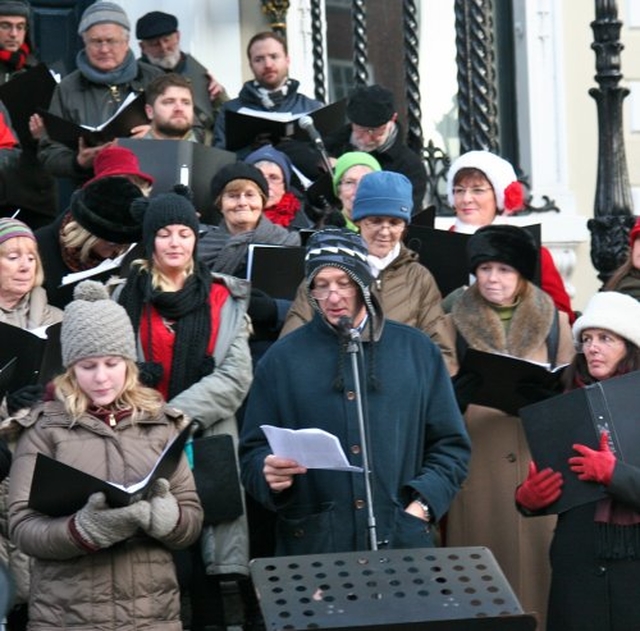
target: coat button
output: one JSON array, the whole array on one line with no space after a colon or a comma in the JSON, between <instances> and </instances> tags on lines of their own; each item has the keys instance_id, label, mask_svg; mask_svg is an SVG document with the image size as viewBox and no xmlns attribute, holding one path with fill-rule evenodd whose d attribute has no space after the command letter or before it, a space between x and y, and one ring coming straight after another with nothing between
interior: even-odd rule
<instances>
[{"instance_id":1,"label":"coat button","mask_svg":"<svg viewBox=\"0 0 640 631\"><path fill-rule=\"evenodd\" d=\"M598 566L596 569L596 576L604 576L607 572L607 568L604 566Z\"/></svg>"},{"instance_id":2,"label":"coat button","mask_svg":"<svg viewBox=\"0 0 640 631\"><path fill-rule=\"evenodd\" d=\"M304 535L304 530L302 529L295 529L293 532L293 537L298 538L302 538Z\"/></svg>"},{"instance_id":3,"label":"coat button","mask_svg":"<svg viewBox=\"0 0 640 631\"><path fill-rule=\"evenodd\" d=\"M516 462L517 458L515 454L514 453L510 453L508 454L507 454L506 458L508 462L512 463Z\"/></svg>"},{"instance_id":4,"label":"coat button","mask_svg":"<svg viewBox=\"0 0 640 631\"><path fill-rule=\"evenodd\" d=\"M361 509L365 507L366 505L366 504L365 500L359 499L360 500L356 500L354 504L356 509Z\"/></svg>"},{"instance_id":5,"label":"coat button","mask_svg":"<svg viewBox=\"0 0 640 631\"><path fill-rule=\"evenodd\" d=\"M346 394L346 398L350 401L356 400L355 399L356 397L356 393L353 391L347 391Z\"/></svg>"},{"instance_id":6,"label":"coat button","mask_svg":"<svg viewBox=\"0 0 640 631\"><path fill-rule=\"evenodd\" d=\"M360 454L361 450L360 446L358 445L352 445L350 449L351 453L356 455L359 454Z\"/></svg>"}]
</instances>

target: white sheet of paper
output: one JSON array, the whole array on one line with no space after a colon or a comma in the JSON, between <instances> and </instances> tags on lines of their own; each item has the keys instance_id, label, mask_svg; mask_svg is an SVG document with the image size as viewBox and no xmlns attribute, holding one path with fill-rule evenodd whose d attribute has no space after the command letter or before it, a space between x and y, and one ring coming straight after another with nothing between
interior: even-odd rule
<instances>
[{"instance_id":1,"label":"white sheet of paper","mask_svg":"<svg viewBox=\"0 0 640 631\"><path fill-rule=\"evenodd\" d=\"M362 471L361 467L350 465L337 437L332 434L317 428L310 428L295 430L268 425L260 425L265 434L273 453L278 456L295 460L302 466L312 469L325 469L345 471Z\"/></svg>"}]
</instances>

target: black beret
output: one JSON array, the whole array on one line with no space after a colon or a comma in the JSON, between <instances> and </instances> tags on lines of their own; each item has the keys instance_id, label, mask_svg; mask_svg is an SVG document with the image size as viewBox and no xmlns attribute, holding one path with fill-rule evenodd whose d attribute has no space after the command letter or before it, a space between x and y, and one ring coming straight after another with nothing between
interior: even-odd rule
<instances>
[{"instance_id":1,"label":"black beret","mask_svg":"<svg viewBox=\"0 0 640 631\"><path fill-rule=\"evenodd\" d=\"M223 191L227 184L234 180L243 179L254 181L267 199L269 195L269 190L267 181L261 171L256 167L250 164L242 162L236 162L224 166L218 171L214 175L211 181L211 190L212 198L215 204L218 197Z\"/></svg>"},{"instance_id":2,"label":"black beret","mask_svg":"<svg viewBox=\"0 0 640 631\"><path fill-rule=\"evenodd\" d=\"M526 280L533 280L536 272L538 261L538 248L532 235L525 229L512 225L492 225L479 228L470 238L467 244L467 255L470 272L474 273L480 264L488 262L500 262L515 268Z\"/></svg>"},{"instance_id":3,"label":"black beret","mask_svg":"<svg viewBox=\"0 0 640 631\"><path fill-rule=\"evenodd\" d=\"M159 11L152 11L139 18L136 24L136 37L140 40L152 39L173 33L178 30L178 19L173 15Z\"/></svg>"},{"instance_id":4,"label":"black beret","mask_svg":"<svg viewBox=\"0 0 640 631\"><path fill-rule=\"evenodd\" d=\"M393 95L391 91L375 84L370 86L363 86L356 88L349 98L347 105L347 117L351 122L361 126L371 128L378 127L391 120L395 112Z\"/></svg>"}]
</instances>

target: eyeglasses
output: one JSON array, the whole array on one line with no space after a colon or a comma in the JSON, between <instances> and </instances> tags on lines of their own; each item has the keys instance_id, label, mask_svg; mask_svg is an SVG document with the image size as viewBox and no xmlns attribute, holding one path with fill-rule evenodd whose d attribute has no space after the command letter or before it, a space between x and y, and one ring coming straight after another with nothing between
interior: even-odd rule
<instances>
[{"instance_id":1,"label":"eyeglasses","mask_svg":"<svg viewBox=\"0 0 640 631\"><path fill-rule=\"evenodd\" d=\"M335 292L339 298L350 298L356 295L357 287L352 282L347 284L339 284L332 288L331 285L315 286L310 292L313 298L319 301L323 301L327 300L332 292Z\"/></svg>"},{"instance_id":2,"label":"eyeglasses","mask_svg":"<svg viewBox=\"0 0 640 631\"><path fill-rule=\"evenodd\" d=\"M107 38L105 39L90 39L86 41L86 46L94 50L99 50L105 47L109 49L113 49L121 45L127 41L125 39L113 38Z\"/></svg>"},{"instance_id":3,"label":"eyeglasses","mask_svg":"<svg viewBox=\"0 0 640 631\"><path fill-rule=\"evenodd\" d=\"M609 348L612 348L624 342L622 338L606 333L600 333L592 336L588 335L581 338L576 344L576 348L577 352L582 353L595 344Z\"/></svg>"},{"instance_id":4,"label":"eyeglasses","mask_svg":"<svg viewBox=\"0 0 640 631\"><path fill-rule=\"evenodd\" d=\"M453 187L453 195L457 197L461 197L465 196L468 191L472 197L480 197L491 191L493 189L486 187L472 187L468 188L462 187Z\"/></svg>"},{"instance_id":5,"label":"eyeglasses","mask_svg":"<svg viewBox=\"0 0 640 631\"><path fill-rule=\"evenodd\" d=\"M339 182L339 184L342 188L346 189L350 189L354 188L358 186L360 180L348 179L344 179Z\"/></svg>"},{"instance_id":6,"label":"eyeglasses","mask_svg":"<svg viewBox=\"0 0 640 631\"><path fill-rule=\"evenodd\" d=\"M388 218L378 217L367 217L361 220L360 225L366 229L375 230L380 230L387 228L392 232L402 231L406 226L406 222L401 219L392 217Z\"/></svg>"},{"instance_id":7,"label":"eyeglasses","mask_svg":"<svg viewBox=\"0 0 640 631\"><path fill-rule=\"evenodd\" d=\"M0 22L0 31L9 32L13 30L19 32L24 32L28 29L26 23L22 23L16 24L8 22Z\"/></svg>"},{"instance_id":8,"label":"eyeglasses","mask_svg":"<svg viewBox=\"0 0 640 631\"><path fill-rule=\"evenodd\" d=\"M388 123L384 123L383 125L373 128L369 128L365 127L352 123L352 131L358 134L362 135L367 134L372 137L377 138L381 138L387 132Z\"/></svg>"},{"instance_id":9,"label":"eyeglasses","mask_svg":"<svg viewBox=\"0 0 640 631\"><path fill-rule=\"evenodd\" d=\"M260 194L256 191L250 190L245 191L231 191L222 193L222 198L228 200L237 201L244 197L248 201L252 201L260 198Z\"/></svg>"}]
</instances>

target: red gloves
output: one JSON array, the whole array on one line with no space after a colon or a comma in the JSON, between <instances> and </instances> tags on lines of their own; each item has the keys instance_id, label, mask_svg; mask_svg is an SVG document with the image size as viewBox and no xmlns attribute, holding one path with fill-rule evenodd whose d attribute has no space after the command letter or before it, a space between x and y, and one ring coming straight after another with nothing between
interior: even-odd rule
<instances>
[{"instance_id":1,"label":"red gloves","mask_svg":"<svg viewBox=\"0 0 640 631\"><path fill-rule=\"evenodd\" d=\"M606 486L610 484L616 461L615 455L610 450L608 439L608 434L605 430L601 435L600 439L599 450L593 450L582 444L573 444L573 449L578 452L580 456L571 457L568 462L572 471L578 474L579 480L596 482Z\"/></svg>"},{"instance_id":2,"label":"red gloves","mask_svg":"<svg viewBox=\"0 0 640 631\"><path fill-rule=\"evenodd\" d=\"M516 502L524 508L530 511L538 511L548 506L554 502L560 497L563 483L562 476L559 472L555 472L550 468L546 468L539 472L533 460L529 465L529 471L528 476L524 483L517 488L515 496Z\"/></svg>"}]
</instances>

